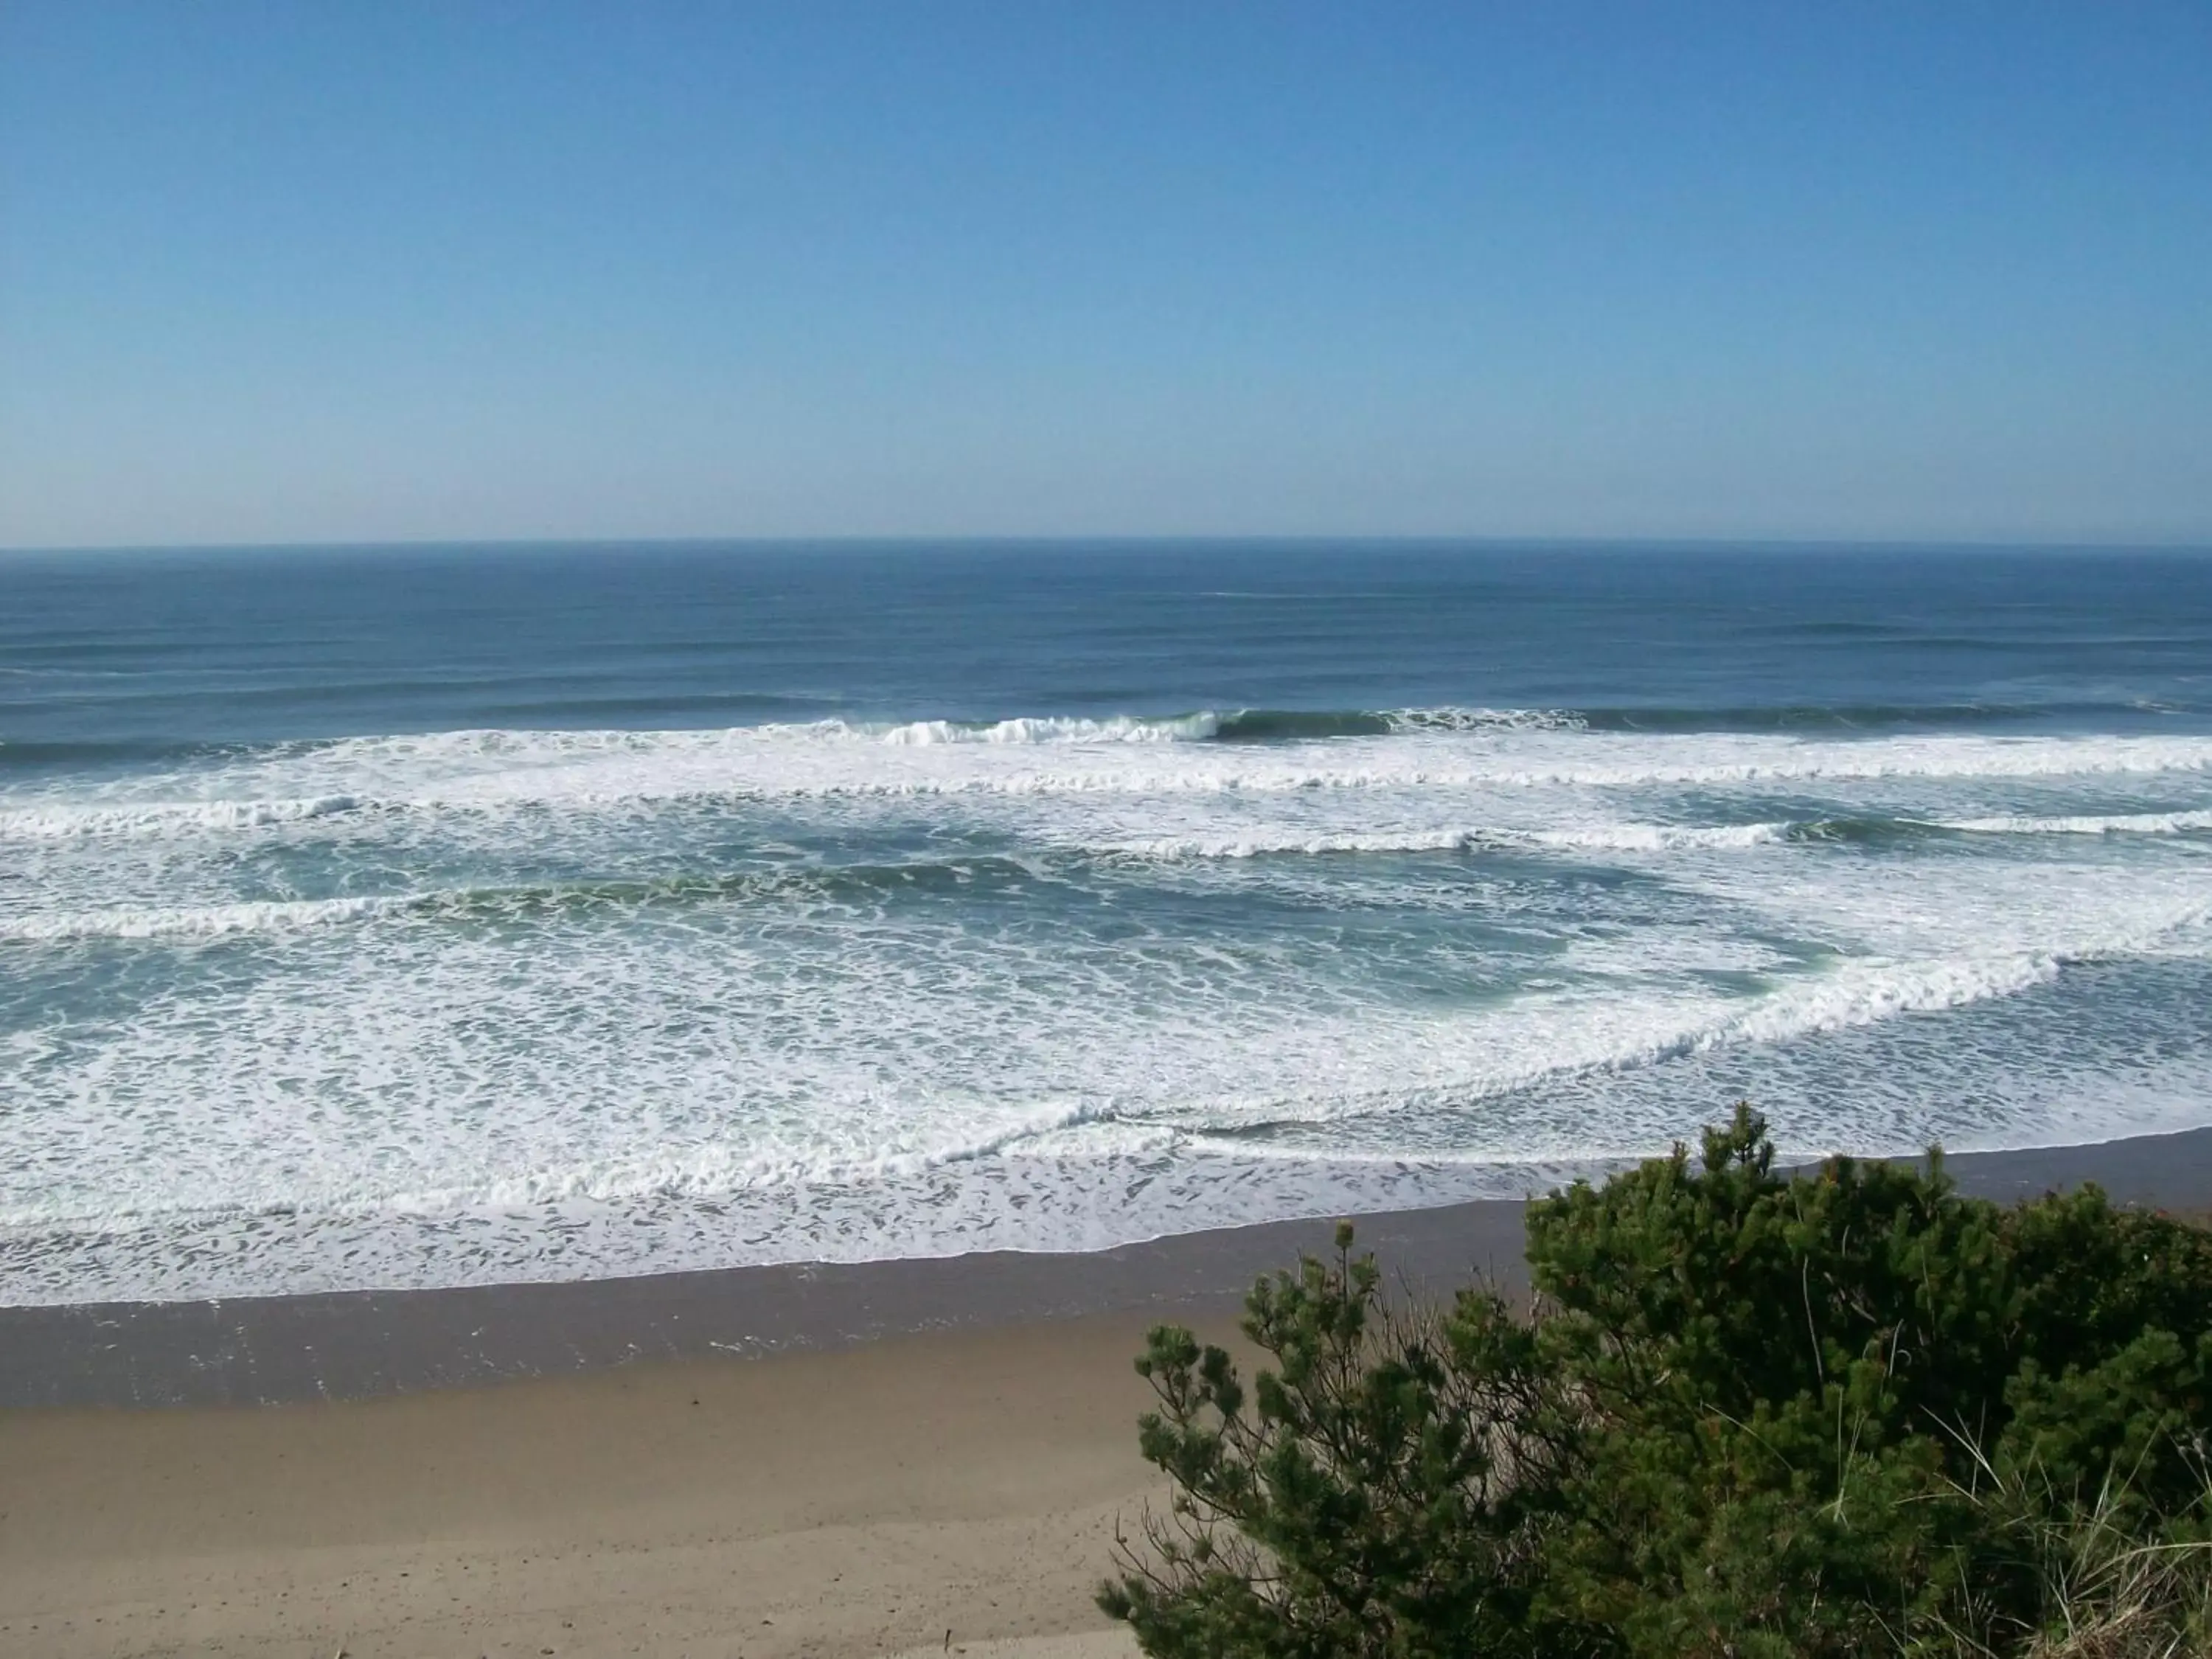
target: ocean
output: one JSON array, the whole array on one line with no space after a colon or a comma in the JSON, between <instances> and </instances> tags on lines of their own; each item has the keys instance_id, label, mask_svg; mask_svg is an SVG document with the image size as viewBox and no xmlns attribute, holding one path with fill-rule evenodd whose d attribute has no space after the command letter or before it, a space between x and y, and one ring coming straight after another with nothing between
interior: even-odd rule
<instances>
[{"instance_id":1,"label":"ocean","mask_svg":"<svg viewBox=\"0 0 2212 1659\"><path fill-rule=\"evenodd\" d=\"M1158 544L1123 545L543 547L0 555L0 1298L18 1304L603 1277L743 1263L1097 1248L1179 1231L1521 1194L1663 1150L1750 1099L1791 1154L2060 1146L2212 1123L2212 557L2173 551Z\"/></svg>"}]
</instances>

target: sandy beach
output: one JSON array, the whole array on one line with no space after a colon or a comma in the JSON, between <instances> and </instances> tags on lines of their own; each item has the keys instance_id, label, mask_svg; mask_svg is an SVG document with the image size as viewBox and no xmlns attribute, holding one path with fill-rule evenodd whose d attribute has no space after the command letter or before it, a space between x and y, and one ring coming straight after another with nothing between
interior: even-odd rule
<instances>
[{"instance_id":1,"label":"sandy beach","mask_svg":"<svg viewBox=\"0 0 2212 1659\"><path fill-rule=\"evenodd\" d=\"M1229 1333L1240 1285L1328 1236L1315 1221L1195 1236L1085 1256L981 1256L842 1269L759 1269L605 1284L0 1313L0 1651L66 1659L185 1654L410 1659L436 1655L850 1656L959 1651L1006 1659L1094 1659L1133 1650L1090 1605L1119 1519L1133 1519L1158 1489L1136 1452L1133 1423L1149 1395L1129 1366L1146 1327L1164 1316ZM2091 1178L2131 1202L2200 1206L2212 1192L2212 1131L2067 1150L1958 1158L1965 1187L2004 1198ZM1367 1218L1361 1236L1415 1282L1446 1285L1478 1266L1514 1282L1520 1206L1481 1205Z\"/></svg>"},{"instance_id":2,"label":"sandy beach","mask_svg":"<svg viewBox=\"0 0 2212 1659\"><path fill-rule=\"evenodd\" d=\"M0 1651L63 1657L175 1653L398 1659L434 1655L879 1655L1004 1638L1082 1634L1104 1624L1088 1603L1119 1516L1135 1514L1150 1488L1131 1428L1146 1392L1127 1363L1141 1340L1142 1318L1100 1316L975 1333L893 1338L847 1351L660 1364L360 1402L121 1413L99 1409L14 1413L0 1429Z\"/></svg>"}]
</instances>

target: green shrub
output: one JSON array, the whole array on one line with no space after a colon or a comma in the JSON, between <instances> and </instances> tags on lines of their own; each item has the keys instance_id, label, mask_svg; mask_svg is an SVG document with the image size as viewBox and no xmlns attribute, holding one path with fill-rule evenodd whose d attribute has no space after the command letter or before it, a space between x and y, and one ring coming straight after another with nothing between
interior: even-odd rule
<instances>
[{"instance_id":1,"label":"green shrub","mask_svg":"<svg viewBox=\"0 0 2212 1659\"><path fill-rule=\"evenodd\" d=\"M1777 1171L1763 1121L1743 1108L1703 1146L1530 1206L1527 1243L1538 1310L1527 1318L1479 1288L1437 1313L1392 1308L1345 1230L1335 1263L1309 1261L1255 1288L1243 1328L1268 1359L1248 1391L1228 1353L1163 1327L1139 1364L1160 1400L1141 1426L1143 1453L1170 1478L1174 1498L1100 1599L1158 1657L1438 1654L1839 1655L1884 1651L2027 1653L2068 1624L2051 1541L2087 1524L2170 1564L2204 1534L2205 1442L2212 1412L2212 1238L2193 1227L2114 1207L2094 1188L2011 1208L1959 1197L1942 1170L1832 1158L1807 1176Z\"/></svg>"},{"instance_id":2,"label":"green shrub","mask_svg":"<svg viewBox=\"0 0 2212 1659\"><path fill-rule=\"evenodd\" d=\"M1443 1316L1386 1307L1374 1261L1351 1256L1352 1229L1340 1226L1336 1261L1312 1261L1255 1287L1244 1332L1276 1362L1245 1389L1229 1353L1176 1327L1156 1328L1139 1364L1161 1402L1140 1424L1141 1449L1175 1484L1169 1517L1149 1517L1145 1554L1124 1549L1124 1575L1101 1592L1102 1605L1133 1626L1146 1650L1155 1654L1252 1656L1535 1654L1571 1651L1575 1632L1534 1607L1544 1538L1555 1525L1581 1426L1545 1372L1538 1334L1493 1295L1467 1290Z\"/></svg>"}]
</instances>

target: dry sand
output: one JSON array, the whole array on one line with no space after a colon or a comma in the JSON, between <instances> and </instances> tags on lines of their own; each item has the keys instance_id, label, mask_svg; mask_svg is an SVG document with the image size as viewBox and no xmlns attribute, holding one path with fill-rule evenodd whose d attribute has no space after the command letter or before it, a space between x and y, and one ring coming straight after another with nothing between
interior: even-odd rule
<instances>
[{"instance_id":1,"label":"dry sand","mask_svg":"<svg viewBox=\"0 0 2212 1659\"><path fill-rule=\"evenodd\" d=\"M843 1656L959 1650L1009 1659L1099 1659L1134 1650L1090 1605L1119 1516L1137 1514L1152 1486L1135 1449L1133 1420L1150 1396L1130 1367L1145 1320L1124 1315L887 1340L841 1352L671 1364L361 1402L251 1407L15 1412L0 1418L0 1654L66 1656L184 1654L416 1659L422 1656ZM987 1647L996 1638L1073 1638Z\"/></svg>"}]
</instances>

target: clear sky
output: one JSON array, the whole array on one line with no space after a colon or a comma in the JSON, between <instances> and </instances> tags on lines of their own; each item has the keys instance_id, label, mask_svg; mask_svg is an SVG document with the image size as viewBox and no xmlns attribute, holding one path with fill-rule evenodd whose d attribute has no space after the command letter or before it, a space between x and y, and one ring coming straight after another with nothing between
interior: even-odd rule
<instances>
[{"instance_id":1,"label":"clear sky","mask_svg":"<svg viewBox=\"0 0 2212 1659\"><path fill-rule=\"evenodd\" d=\"M0 0L0 544L635 536L1248 533L2212 539L2212 3L1454 4L738 3Z\"/></svg>"}]
</instances>

